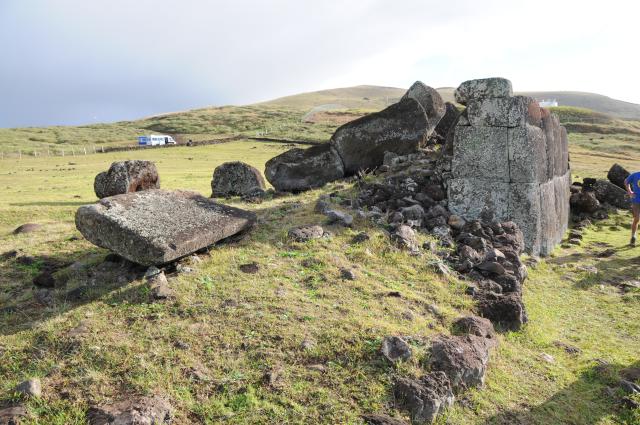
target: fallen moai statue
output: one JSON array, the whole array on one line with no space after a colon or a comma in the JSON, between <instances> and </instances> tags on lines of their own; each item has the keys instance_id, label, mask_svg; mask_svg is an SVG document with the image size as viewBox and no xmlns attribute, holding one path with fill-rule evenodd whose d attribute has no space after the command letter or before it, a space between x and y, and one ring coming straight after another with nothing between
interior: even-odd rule
<instances>
[{"instance_id":1,"label":"fallen moai statue","mask_svg":"<svg viewBox=\"0 0 640 425\"><path fill-rule=\"evenodd\" d=\"M133 262L147 266L164 264L197 251L228 237L252 227L256 220L255 213L223 205L193 192L181 191L148 190L105 198L95 204L80 207L76 213L75 222L78 229L87 240L101 247L106 248Z\"/></svg>"},{"instance_id":2,"label":"fallen moai statue","mask_svg":"<svg viewBox=\"0 0 640 425\"><path fill-rule=\"evenodd\" d=\"M556 115L540 107L534 98L512 95L511 81L501 78L480 79L463 82L455 92L456 100L467 107L455 126L451 164L452 179L448 181L449 207L451 212L468 220L479 219L504 221L511 220L517 223L524 235L526 252L536 255L547 255L561 240L568 226L570 186L567 133Z\"/></svg>"},{"instance_id":3,"label":"fallen moai statue","mask_svg":"<svg viewBox=\"0 0 640 425\"><path fill-rule=\"evenodd\" d=\"M243 162L237 161L224 163L215 168L211 183L212 193L212 197L249 196L259 196L265 193L265 182L259 170L252 166Z\"/></svg>"},{"instance_id":4,"label":"fallen moai statue","mask_svg":"<svg viewBox=\"0 0 640 425\"><path fill-rule=\"evenodd\" d=\"M101 199L107 197L125 193L134 192L151 189L159 189L160 185L158 172L154 163L150 161L136 160L131 160L112 163L108 171L99 173L95 178L94 183L94 190L97 197Z\"/></svg>"},{"instance_id":5,"label":"fallen moai statue","mask_svg":"<svg viewBox=\"0 0 640 425\"><path fill-rule=\"evenodd\" d=\"M446 106L437 91L419 82L415 82L400 101L379 112L370 114L343 125L336 130L328 144L314 147L304 150L296 148L273 158L266 163L265 174L268 181L279 191L301 191L320 186L343 177L353 175L362 170L371 170L383 164L385 152L391 152L402 155L417 151L420 146L424 145L446 112Z\"/></svg>"}]
</instances>

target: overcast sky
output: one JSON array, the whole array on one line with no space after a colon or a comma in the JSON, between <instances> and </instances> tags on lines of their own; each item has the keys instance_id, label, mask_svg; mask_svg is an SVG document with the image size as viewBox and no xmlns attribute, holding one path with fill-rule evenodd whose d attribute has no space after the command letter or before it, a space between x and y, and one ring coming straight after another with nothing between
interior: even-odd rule
<instances>
[{"instance_id":1,"label":"overcast sky","mask_svg":"<svg viewBox=\"0 0 640 425\"><path fill-rule=\"evenodd\" d=\"M599 1L385 0L271 0L0 0L0 127L88 123L132 119L154 114L211 105L244 104L306 91L363 84L407 87L416 79L434 87L456 86L463 80L500 75L512 80L515 90L574 90L594 92L640 104L640 86L637 82L640 65L639 27L640 1Z\"/></svg>"}]
</instances>

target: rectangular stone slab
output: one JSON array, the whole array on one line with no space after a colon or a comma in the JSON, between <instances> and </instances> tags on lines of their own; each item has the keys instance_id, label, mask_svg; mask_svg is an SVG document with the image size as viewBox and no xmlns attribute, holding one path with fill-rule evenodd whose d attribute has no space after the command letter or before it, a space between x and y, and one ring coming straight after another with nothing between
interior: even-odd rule
<instances>
[{"instance_id":1,"label":"rectangular stone slab","mask_svg":"<svg viewBox=\"0 0 640 425\"><path fill-rule=\"evenodd\" d=\"M508 130L509 171L510 181L524 183L543 182L548 180L546 138L543 130L539 127L528 124L522 127L512 128Z\"/></svg>"},{"instance_id":2,"label":"rectangular stone slab","mask_svg":"<svg viewBox=\"0 0 640 425\"><path fill-rule=\"evenodd\" d=\"M220 240L252 227L256 220L255 213L217 203L194 192L180 191L148 190L104 198L96 204L83 206L78 209L75 219L76 227L86 239L98 246L109 249L130 261L147 266L167 263L211 245Z\"/></svg>"},{"instance_id":3,"label":"rectangular stone slab","mask_svg":"<svg viewBox=\"0 0 640 425\"><path fill-rule=\"evenodd\" d=\"M483 218L487 220L495 220L502 221L508 217L508 209L509 183L496 182L491 180L479 179L453 179L449 181L448 194L449 208L452 213L460 216L468 220L473 220Z\"/></svg>"},{"instance_id":4,"label":"rectangular stone slab","mask_svg":"<svg viewBox=\"0 0 640 425\"><path fill-rule=\"evenodd\" d=\"M454 150L452 162L452 169L454 177L461 178L477 178L491 180L498 182L509 182L508 141L508 128L487 127L456 126L454 138Z\"/></svg>"},{"instance_id":5,"label":"rectangular stone slab","mask_svg":"<svg viewBox=\"0 0 640 425\"><path fill-rule=\"evenodd\" d=\"M468 102L467 109L467 114L470 125L478 127L482 126L501 127L520 127L534 120L534 117L530 117L530 104L537 104L534 99L522 96L515 96L513 97L497 98L475 99Z\"/></svg>"}]
</instances>

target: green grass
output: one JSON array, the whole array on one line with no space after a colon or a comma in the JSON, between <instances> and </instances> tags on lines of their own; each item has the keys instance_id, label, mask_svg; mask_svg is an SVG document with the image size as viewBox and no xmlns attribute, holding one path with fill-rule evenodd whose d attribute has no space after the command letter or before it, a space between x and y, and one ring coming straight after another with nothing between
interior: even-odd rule
<instances>
[{"instance_id":1,"label":"green grass","mask_svg":"<svg viewBox=\"0 0 640 425\"><path fill-rule=\"evenodd\" d=\"M420 375L431 337L448 332L452 322L474 306L461 281L436 275L430 266L433 256L413 257L392 247L384 230L359 220L352 229L327 226L334 236L307 243L291 243L285 235L291 225L324 222L313 210L318 195L338 190L350 197L351 185L340 183L296 196L268 200L258 206L233 199L229 203L256 211L260 224L243 240L217 247L192 266L196 272L169 278L178 295L174 301L150 304L146 284L140 280L119 283L98 272L105 252L79 237L72 220L77 206L95 201L92 189L93 177L113 161L127 158L155 160L164 189L192 189L208 195L213 168L224 161L241 159L263 170L264 162L287 147L280 144L240 141L218 145L90 155L74 158L32 158L0 162L0 253L14 248L38 258L48 257L86 265L67 275L66 288L57 289L56 305L46 308L35 301L31 280L40 266L21 267L13 260L0 260L0 308L10 308L0 315L0 403L15 399L11 389L24 378L36 376L43 380L43 399L26 401L31 417L26 423L83 424L88 405L132 395L159 394L168 398L176 410L176 423L361 423L360 414L374 412L402 413L394 410L391 389L394 376ZM500 335L500 346L492 355L485 389L470 391L439 423L462 424L518 423L535 424L638 424L639 414L623 410L602 393L612 378L596 369L596 358L611 363L612 372L637 363L640 344L640 293L620 293L610 281L637 276L639 249L626 249L629 216L623 213L587 230L583 248L557 249L551 257L532 269L523 294L531 322L521 331ZM409 362L392 368L377 352L385 335L410 335L415 355ZM575 173L586 172L597 163L603 170L611 158L593 157L588 149L575 146L583 159ZM65 301L63 294L91 280L86 271L93 271L95 281L85 301ZM25 222L41 222L43 229L32 234L12 235L11 230ZM614 258L598 259L592 255L605 244L617 250ZM569 355L553 344L558 340L581 348L580 355ZM237 266L254 261L261 267L256 275L241 274ZM340 267L355 268L357 281L340 280ZM372 239L353 246L350 237L365 230ZM82 322L87 333L75 338L68 334ZM599 274L591 276L580 267L596 265ZM554 356L555 364L541 360L542 352ZM391 291L400 291L401 298L384 296ZM190 345L187 350L176 348L177 341ZM279 376L270 383L265 377L269 373ZM323 364L324 373L308 367Z\"/></svg>"}]
</instances>

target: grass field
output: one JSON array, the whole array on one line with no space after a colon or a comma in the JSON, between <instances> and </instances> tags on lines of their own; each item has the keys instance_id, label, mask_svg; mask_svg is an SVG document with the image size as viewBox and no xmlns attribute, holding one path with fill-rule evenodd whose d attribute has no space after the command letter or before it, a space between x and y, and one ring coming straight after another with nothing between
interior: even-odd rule
<instances>
[{"instance_id":1,"label":"grass field","mask_svg":"<svg viewBox=\"0 0 640 425\"><path fill-rule=\"evenodd\" d=\"M175 423L293 423L360 424L362 413L385 412L396 415L390 390L394 377L420 374L429 342L435 334L449 333L451 322L474 306L461 281L435 274L431 254L415 258L390 246L386 232L366 222L356 222L352 230L327 225L333 237L307 243L292 243L285 237L289 226L323 222L323 217L312 211L319 194L339 191L344 198L352 194L351 184L335 184L300 195L270 200L258 205L229 200L231 204L256 211L259 225L244 239L215 248L193 265L194 273L170 276L170 285L178 292L175 300L163 303L149 303L148 288L142 280L120 282L107 279L91 281L86 272L98 268L107 252L86 242L75 229L73 218L78 205L94 202L93 177L117 159L149 159L156 162L164 189L193 189L208 196L213 169L222 162L240 159L263 169L264 162L290 146L247 141L216 145L88 155L75 158L29 158L0 162L0 253L13 249L37 258L77 263L64 288L56 289L55 302L49 308L39 303L31 280L39 270L41 260L27 267L11 259L0 260L0 405L17 399L11 390L19 382L34 375L43 381L43 398L26 401L32 424L84 424L87 406L132 395L157 394L167 397L175 408ZM622 213L587 230L583 247L558 250L531 270L523 293L531 322L521 331L500 334L500 346L492 355L485 389L470 391L439 423L457 424L640 424L640 413L622 409L603 392L621 368L639 365L640 329L640 292L622 293L612 282L639 277L640 249L627 248L629 215ZM574 175L602 175L613 161L637 165L638 157L630 146L596 155L585 139L572 137ZM378 353L382 337L389 335L409 336L415 355L411 361L393 368ZM35 233L13 236L10 231L24 222L38 222L44 227ZM83 300L73 300L64 295L88 281L92 282ZM261 267L256 275L241 274L237 266L254 261ZM359 277L353 282L340 279L340 267L352 267ZM365 243L351 244L351 236L365 230L372 238ZM616 251L613 257L601 260L593 254L609 246ZM569 355L556 343L563 342L580 348L580 354ZM543 354L552 355L554 363L543 360ZM397 290L402 297L385 296Z\"/></svg>"}]
</instances>

